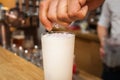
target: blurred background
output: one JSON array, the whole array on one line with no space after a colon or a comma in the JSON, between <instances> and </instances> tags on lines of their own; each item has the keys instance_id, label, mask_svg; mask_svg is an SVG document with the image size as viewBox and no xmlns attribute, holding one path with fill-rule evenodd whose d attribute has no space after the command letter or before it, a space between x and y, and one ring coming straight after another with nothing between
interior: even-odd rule
<instances>
[{"instance_id":1,"label":"blurred background","mask_svg":"<svg viewBox=\"0 0 120 80\"><path fill-rule=\"evenodd\" d=\"M0 0L0 45L10 50L16 54L14 55L18 55L24 58L29 61L30 61L38 66L42 66L42 59L41 54L42 56L41 50L40 37L41 33L45 32L46 31L43 26L40 22L38 17L39 13L38 11L39 9L39 4L40 0ZM100 77L102 70L102 63L100 58L99 51L100 43L98 38L96 28L97 30L97 23L99 19L101 12L101 6L95 10L88 13L87 17L83 20L82 21L80 20L74 22L70 25L68 29L65 28L61 26L59 27L54 27L53 31L60 31L60 30L64 31L68 31L72 32L76 34L75 51L75 62L78 68L84 70L89 73L94 75Z\"/></svg>"}]
</instances>

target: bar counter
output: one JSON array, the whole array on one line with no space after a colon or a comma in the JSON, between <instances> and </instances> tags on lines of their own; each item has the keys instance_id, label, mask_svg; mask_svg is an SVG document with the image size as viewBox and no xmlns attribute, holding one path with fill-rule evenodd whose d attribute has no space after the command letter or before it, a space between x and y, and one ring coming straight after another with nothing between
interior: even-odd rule
<instances>
[{"instance_id":1,"label":"bar counter","mask_svg":"<svg viewBox=\"0 0 120 80\"><path fill-rule=\"evenodd\" d=\"M0 80L44 80L43 77L44 77L43 72L44 71L40 68L27 61L23 59L18 56L15 55L11 52L1 47L0 48ZM80 76L81 80L102 80L100 79L99 78L87 73L83 71L80 71L79 78Z\"/></svg>"},{"instance_id":2,"label":"bar counter","mask_svg":"<svg viewBox=\"0 0 120 80\"><path fill-rule=\"evenodd\" d=\"M81 70L87 71L86 72L96 76L99 77L101 77L103 67L102 69L102 62L100 56L99 50L100 46L100 44L97 34L89 33L82 33L77 31L73 33L77 34L76 35L75 46L75 61L77 65L77 67Z\"/></svg>"},{"instance_id":3,"label":"bar counter","mask_svg":"<svg viewBox=\"0 0 120 80\"><path fill-rule=\"evenodd\" d=\"M43 80L43 73L42 69L39 68L27 61L15 55L7 50L2 48L1 46L0 49L0 80Z\"/></svg>"}]
</instances>

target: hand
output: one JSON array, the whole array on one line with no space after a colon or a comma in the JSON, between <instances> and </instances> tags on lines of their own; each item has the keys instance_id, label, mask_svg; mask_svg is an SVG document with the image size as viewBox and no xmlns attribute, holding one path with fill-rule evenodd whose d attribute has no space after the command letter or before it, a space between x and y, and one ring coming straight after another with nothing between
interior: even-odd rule
<instances>
[{"instance_id":1,"label":"hand","mask_svg":"<svg viewBox=\"0 0 120 80\"><path fill-rule=\"evenodd\" d=\"M104 47L100 47L100 55L101 59L105 56L105 52L103 48Z\"/></svg>"},{"instance_id":2,"label":"hand","mask_svg":"<svg viewBox=\"0 0 120 80\"><path fill-rule=\"evenodd\" d=\"M48 31L52 30L53 24L55 23L59 24L63 26L67 26L66 27L71 24L71 22L79 19L83 19L86 15L88 11L88 7L86 4L85 6L86 0L44 0L40 2L40 10L39 14L40 14L39 16L40 20L44 26L45 26Z\"/></svg>"}]
</instances>

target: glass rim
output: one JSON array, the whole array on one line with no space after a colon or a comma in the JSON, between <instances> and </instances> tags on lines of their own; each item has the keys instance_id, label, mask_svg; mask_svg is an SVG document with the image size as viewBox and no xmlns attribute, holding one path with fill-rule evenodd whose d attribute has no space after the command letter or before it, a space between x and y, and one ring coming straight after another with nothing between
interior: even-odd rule
<instances>
[{"instance_id":1,"label":"glass rim","mask_svg":"<svg viewBox=\"0 0 120 80\"><path fill-rule=\"evenodd\" d=\"M46 34L50 34L57 33L64 33L71 34L75 36L75 33L67 31L47 31L49 32L45 32L41 33L41 37L42 36Z\"/></svg>"}]
</instances>

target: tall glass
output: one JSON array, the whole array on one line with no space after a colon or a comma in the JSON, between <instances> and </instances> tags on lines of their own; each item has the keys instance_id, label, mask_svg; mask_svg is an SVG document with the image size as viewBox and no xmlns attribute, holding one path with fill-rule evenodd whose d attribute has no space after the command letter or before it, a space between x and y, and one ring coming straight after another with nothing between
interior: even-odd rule
<instances>
[{"instance_id":1,"label":"tall glass","mask_svg":"<svg viewBox=\"0 0 120 80\"><path fill-rule=\"evenodd\" d=\"M64 32L61 32L57 33L47 33L43 35L42 36L41 41L42 39L42 46L43 60L44 76L44 80L72 80L72 71L73 65L74 49L75 35L73 34L68 33Z\"/></svg>"}]
</instances>

